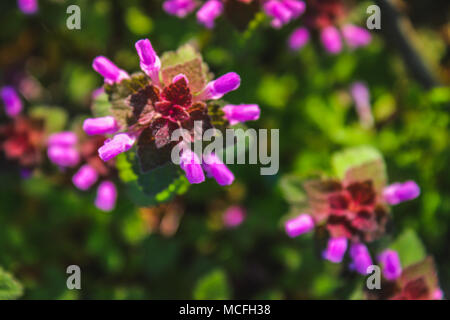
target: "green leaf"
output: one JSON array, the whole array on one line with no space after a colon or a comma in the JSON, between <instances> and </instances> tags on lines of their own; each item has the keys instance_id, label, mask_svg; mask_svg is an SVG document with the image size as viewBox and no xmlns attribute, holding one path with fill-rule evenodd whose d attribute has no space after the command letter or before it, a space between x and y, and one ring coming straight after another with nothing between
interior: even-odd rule
<instances>
[{"instance_id":1,"label":"green leaf","mask_svg":"<svg viewBox=\"0 0 450 320\"><path fill-rule=\"evenodd\" d=\"M194 299L200 300L205 299L218 300L222 300L229 299L230 295L230 291L225 272L221 269L217 269L205 275L199 279L194 290Z\"/></svg>"},{"instance_id":2,"label":"green leaf","mask_svg":"<svg viewBox=\"0 0 450 320\"><path fill-rule=\"evenodd\" d=\"M286 201L290 203L302 203L308 201L303 187L304 180L297 176L293 175L285 175L280 178L279 187Z\"/></svg>"},{"instance_id":3,"label":"green leaf","mask_svg":"<svg viewBox=\"0 0 450 320\"><path fill-rule=\"evenodd\" d=\"M23 293L23 288L21 284L9 273L5 271L0 267L0 300L10 300L19 298Z\"/></svg>"},{"instance_id":4,"label":"green leaf","mask_svg":"<svg viewBox=\"0 0 450 320\"><path fill-rule=\"evenodd\" d=\"M64 129L68 118L66 111L64 109L57 107L39 106L31 108L30 113L31 117L35 118L44 119L44 125L46 133L49 134L61 131Z\"/></svg>"},{"instance_id":5,"label":"green leaf","mask_svg":"<svg viewBox=\"0 0 450 320\"><path fill-rule=\"evenodd\" d=\"M350 148L332 155L332 165L335 173L339 179L349 181L357 181L372 180L375 188L379 193L384 187L387 181L387 177L385 165L383 157L378 150L369 146L362 146L358 147Z\"/></svg>"},{"instance_id":6,"label":"green leaf","mask_svg":"<svg viewBox=\"0 0 450 320\"><path fill-rule=\"evenodd\" d=\"M111 104L108 100L108 96L106 93L102 93L97 96L94 100L91 107L92 114L96 117L102 117L107 116L111 114Z\"/></svg>"},{"instance_id":7,"label":"green leaf","mask_svg":"<svg viewBox=\"0 0 450 320\"><path fill-rule=\"evenodd\" d=\"M136 155L132 150L117 157L116 166L119 172L119 176L122 181L126 183L129 196L134 203L139 206L148 206L169 201L176 195L186 192L190 184L179 167L172 164L166 165L147 173L140 173Z\"/></svg>"},{"instance_id":8,"label":"green leaf","mask_svg":"<svg viewBox=\"0 0 450 320\"><path fill-rule=\"evenodd\" d=\"M414 230L408 229L398 236L395 241L391 244L390 248L397 251L398 253L403 267L406 267L412 264L422 261L426 256L426 251L424 246L422 242L417 235Z\"/></svg>"}]
</instances>

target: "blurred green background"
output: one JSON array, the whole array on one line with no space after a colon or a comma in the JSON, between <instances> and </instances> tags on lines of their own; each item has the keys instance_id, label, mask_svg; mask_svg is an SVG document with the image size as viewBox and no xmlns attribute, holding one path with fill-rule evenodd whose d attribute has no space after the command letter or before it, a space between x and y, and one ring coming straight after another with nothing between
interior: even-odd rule
<instances>
[{"instance_id":1,"label":"blurred green background","mask_svg":"<svg viewBox=\"0 0 450 320\"><path fill-rule=\"evenodd\" d=\"M223 18L218 19L215 30L209 31L196 23L194 14L183 20L167 15L161 8L161 1L122 1L84 0L68 1L39 1L40 11L36 16L22 15L14 1L2 1L0 5L0 84L11 84L18 76L28 78L32 86L25 100L26 108L37 105L57 106L65 109L71 119L90 114L90 93L102 84L102 79L91 68L93 57L104 54L125 70L134 71L140 69L133 43L142 38L149 38L157 52L172 50L189 41L196 41L212 72L217 75L232 71L239 73L242 79L241 88L226 96L230 103L259 103L262 112L260 120L248 123L251 128L280 128L280 172L274 176L260 176L258 165L231 165L237 181L230 187L220 187L213 180L191 187L188 192L170 204L156 208L137 208L128 198L125 190L120 189L117 208L111 213L100 212L92 205L95 194L76 191L68 181L62 186L57 171L50 175L39 172L31 179L23 180L2 164L0 180L0 266L22 283L24 299L150 299L179 298L346 299L355 297L365 278L346 270L345 265L336 265L323 261L311 235L289 240L281 223L290 209L280 183L285 174L295 174L305 177L321 172L330 173L330 158L334 152L349 146L372 145L382 152L386 160L390 182L414 179L422 188L419 199L393 207L392 240L407 230L414 230L427 252L436 258L441 287L447 297L450 293L450 246L449 111L450 91L448 86L425 90L411 77L400 56L377 33L368 47L330 57L317 42L311 42L299 52L290 52L286 45L288 35L301 20L280 30L270 29L268 21L261 18L242 34ZM441 63L447 49L440 32L422 23L415 31L428 63L437 74L445 73L445 67ZM353 81L364 80L370 89L376 128L365 129L360 126L348 89ZM228 206L237 204L247 208L247 219L237 229L225 229L220 216ZM67 290L65 269L72 264L80 265L82 272L82 290ZM71 3L81 7L81 30L68 30L66 8ZM357 24L365 21L365 9L370 2L363 2L353 9L351 17ZM418 250L411 241L410 250Z\"/></svg>"}]
</instances>

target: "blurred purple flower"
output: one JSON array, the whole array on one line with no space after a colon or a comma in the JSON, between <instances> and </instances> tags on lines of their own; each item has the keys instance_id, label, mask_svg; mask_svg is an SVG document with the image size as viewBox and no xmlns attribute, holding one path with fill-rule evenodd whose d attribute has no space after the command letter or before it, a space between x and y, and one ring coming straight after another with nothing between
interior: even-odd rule
<instances>
[{"instance_id":1,"label":"blurred purple flower","mask_svg":"<svg viewBox=\"0 0 450 320\"><path fill-rule=\"evenodd\" d=\"M363 275L367 275L367 269L371 264L372 266L372 260L369 252L367 248L364 244L360 243L353 243L350 248L349 252L350 256L352 259L352 263L350 266L350 268L355 270L359 273Z\"/></svg>"},{"instance_id":2,"label":"blurred purple flower","mask_svg":"<svg viewBox=\"0 0 450 320\"><path fill-rule=\"evenodd\" d=\"M108 134L112 134L118 131L119 127L114 117L110 116L94 118L89 118L84 121L83 125L83 129L88 135L92 135L101 134L99 135Z\"/></svg>"},{"instance_id":3,"label":"blurred purple flower","mask_svg":"<svg viewBox=\"0 0 450 320\"><path fill-rule=\"evenodd\" d=\"M331 238L328 240L328 244L326 249L325 250L322 255L324 259L328 260L331 262L336 263L340 263L342 260L347 249L347 242L348 242L347 238L343 237L338 237L340 238Z\"/></svg>"},{"instance_id":4,"label":"blurred purple flower","mask_svg":"<svg viewBox=\"0 0 450 320\"><path fill-rule=\"evenodd\" d=\"M321 41L323 45L326 50L327 51L332 54L336 54L340 52L342 49L342 43L340 34L337 28L333 26L329 26L324 28L321 32Z\"/></svg>"},{"instance_id":5,"label":"blurred purple flower","mask_svg":"<svg viewBox=\"0 0 450 320\"><path fill-rule=\"evenodd\" d=\"M181 155L180 160L180 165L181 169L185 171L186 177L191 184L195 184L202 183L205 179L204 173L201 164L199 157L193 152L188 148L184 148Z\"/></svg>"},{"instance_id":6,"label":"blurred purple flower","mask_svg":"<svg viewBox=\"0 0 450 320\"><path fill-rule=\"evenodd\" d=\"M99 56L94 59L92 66L94 70L104 77L105 83L112 84L117 83L129 77L128 73L121 69L120 69L112 62L107 58L103 56Z\"/></svg>"},{"instance_id":7,"label":"blurred purple flower","mask_svg":"<svg viewBox=\"0 0 450 320\"><path fill-rule=\"evenodd\" d=\"M76 172L72 179L73 184L79 189L82 190L88 190L98 179L98 174L96 170L91 166L89 164L85 164Z\"/></svg>"},{"instance_id":8,"label":"blurred purple flower","mask_svg":"<svg viewBox=\"0 0 450 320\"><path fill-rule=\"evenodd\" d=\"M286 221L285 225L285 229L288 236L292 238L308 232L314 229L315 224L313 218L308 214L302 214L297 217Z\"/></svg>"},{"instance_id":9,"label":"blurred purple flower","mask_svg":"<svg viewBox=\"0 0 450 320\"><path fill-rule=\"evenodd\" d=\"M365 128L369 128L373 126L374 122L373 116L371 111L370 98L370 94L369 90L365 84L361 82L356 82L351 85L350 92L353 99L355 103L356 109L361 125Z\"/></svg>"},{"instance_id":10,"label":"blurred purple flower","mask_svg":"<svg viewBox=\"0 0 450 320\"><path fill-rule=\"evenodd\" d=\"M116 187L114 183L110 181L103 181L99 186L97 190L97 195L95 201L95 203L96 207L103 211L110 211L114 209L116 202L117 196L117 192Z\"/></svg>"},{"instance_id":11,"label":"blurred purple flower","mask_svg":"<svg viewBox=\"0 0 450 320\"><path fill-rule=\"evenodd\" d=\"M126 133L120 133L115 135L112 139L108 139L105 141L103 146L98 149L99 156L105 162L115 157L119 154L128 151L132 147L135 142L136 138L133 136Z\"/></svg>"},{"instance_id":12,"label":"blurred purple flower","mask_svg":"<svg viewBox=\"0 0 450 320\"><path fill-rule=\"evenodd\" d=\"M38 1L36 0L19 0L17 1L19 9L23 12L22 13L29 15L35 14L38 10Z\"/></svg>"},{"instance_id":13,"label":"blurred purple flower","mask_svg":"<svg viewBox=\"0 0 450 320\"><path fill-rule=\"evenodd\" d=\"M219 0L208 0L197 12L196 16L199 23L203 24L206 28L210 29L214 27L214 23L215 19L221 15L223 11L223 3Z\"/></svg>"},{"instance_id":14,"label":"blurred purple flower","mask_svg":"<svg viewBox=\"0 0 450 320\"><path fill-rule=\"evenodd\" d=\"M258 120L260 116L260 109L258 105L254 104L249 104L233 105L229 104L224 106L222 110L225 114L225 118L229 121L230 125L233 125L241 122Z\"/></svg>"},{"instance_id":15,"label":"blurred purple flower","mask_svg":"<svg viewBox=\"0 0 450 320\"><path fill-rule=\"evenodd\" d=\"M345 40L348 46L353 49L355 48L362 47L368 45L371 41L371 35L369 31L361 27L356 26L351 24L348 24L342 27L342 33Z\"/></svg>"},{"instance_id":16,"label":"blurred purple flower","mask_svg":"<svg viewBox=\"0 0 450 320\"><path fill-rule=\"evenodd\" d=\"M245 209L239 206L231 206L224 212L223 217L223 222L226 227L233 228L239 226L245 219L246 214Z\"/></svg>"},{"instance_id":17,"label":"blurred purple flower","mask_svg":"<svg viewBox=\"0 0 450 320\"><path fill-rule=\"evenodd\" d=\"M216 180L218 184L222 186L231 185L234 180L234 175L224 163L214 153L208 154L210 155L203 156L203 161L202 166L206 173L207 173L208 177L212 177Z\"/></svg>"},{"instance_id":18,"label":"blurred purple flower","mask_svg":"<svg viewBox=\"0 0 450 320\"><path fill-rule=\"evenodd\" d=\"M163 4L163 9L169 14L174 15L180 18L183 18L194 10L197 4L194 0L166 0Z\"/></svg>"},{"instance_id":19,"label":"blurred purple flower","mask_svg":"<svg viewBox=\"0 0 450 320\"><path fill-rule=\"evenodd\" d=\"M388 249L384 251L377 257L378 261L382 266L382 272L384 277L389 280L394 280L401 276L402 270L400 260L397 252L393 250Z\"/></svg>"},{"instance_id":20,"label":"blurred purple flower","mask_svg":"<svg viewBox=\"0 0 450 320\"><path fill-rule=\"evenodd\" d=\"M5 106L5 110L6 114L10 117L14 117L18 115L22 110L22 103L20 98L14 88L10 86L6 86L1 88L0 94L2 99Z\"/></svg>"},{"instance_id":21,"label":"blurred purple flower","mask_svg":"<svg viewBox=\"0 0 450 320\"><path fill-rule=\"evenodd\" d=\"M309 33L308 29L304 27L300 27L300 28L295 29L288 39L288 44L290 49L293 50L297 50L301 49L304 45L306 45L309 40Z\"/></svg>"}]
</instances>

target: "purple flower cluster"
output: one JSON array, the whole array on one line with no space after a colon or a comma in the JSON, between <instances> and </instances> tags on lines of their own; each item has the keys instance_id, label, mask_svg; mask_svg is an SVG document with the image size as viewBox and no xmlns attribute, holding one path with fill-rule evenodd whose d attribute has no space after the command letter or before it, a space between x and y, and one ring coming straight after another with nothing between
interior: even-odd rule
<instances>
[{"instance_id":1,"label":"purple flower cluster","mask_svg":"<svg viewBox=\"0 0 450 320\"><path fill-rule=\"evenodd\" d=\"M290 22L296 19L300 16L305 12L306 6L304 2L299 0L267 0L263 5L263 10L268 16L272 18L271 24L274 28L278 29Z\"/></svg>"},{"instance_id":2,"label":"purple flower cluster","mask_svg":"<svg viewBox=\"0 0 450 320\"><path fill-rule=\"evenodd\" d=\"M198 22L206 27L206 28L211 29L214 27L215 20L223 13L224 5L221 0L209 0L203 4L197 12L196 16ZM197 6L197 2L194 0L166 0L163 4L163 8L168 14L183 18L189 14L194 11Z\"/></svg>"},{"instance_id":3,"label":"purple flower cluster","mask_svg":"<svg viewBox=\"0 0 450 320\"><path fill-rule=\"evenodd\" d=\"M139 57L141 70L150 77L153 86L157 87L163 94L162 98L170 100L159 101L156 106L163 117L174 123L186 119L186 107L195 102L220 99L229 92L237 89L240 85L241 80L239 75L233 72L228 73L208 83L202 90L192 97L179 97L175 99L167 96L164 85L160 81L161 62L148 39L138 40L135 46ZM98 149L99 156L103 161L107 161L130 149L138 138L140 132L124 132L116 133L121 129L113 117L103 117L99 118L91 118L84 121L83 128L88 134L116 134L110 139L106 140L103 146ZM185 172L190 183L202 183L205 179L204 171L210 177L214 178L220 185L230 185L234 179L233 175L222 161L214 154L207 155L200 158L188 148L183 148L180 160L180 166ZM223 109L225 119L232 125L240 122L259 119L260 111L258 105L226 105ZM120 69L105 57L96 57L93 63L94 69L102 75L107 84L118 83L129 75ZM172 86L189 86L189 79L182 73L173 78Z\"/></svg>"},{"instance_id":4,"label":"purple flower cluster","mask_svg":"<svg viewBox=\"0 0 450 320\"><path fill-rule=\"evenodd\" d=\"M341 35L342 35L347 45L350 49L354 49L368 45L371 41L371 35L369 31L361 27L350 24L346 24L340 30L336 27L332 25L323 28L320 32L320 40L326 51L333 55L341 52L343 47ZM288 40L289 47L293 50L299 50L307 43L310 37L308 29L304 27L299 27L293 31Z\"/></svg>"},{"instance_id":5,"label":"purple flower cluster","mask_svg":"<svg viewBox=\"0 0 450 320\"><path fill-rule=\"evenodd\" d=\"M47 151L50 161L62 168L73 168L83 161L79 151L78 138L75 133L67 131L53 134L48 138L48 149ZM114 209L117 197L117 192L115 184L108 180L104 180L99 185L97 189L97 195L95 201L96 207L104 211L110 211ZM85 191L91 188L100 178L100 174L97 168L88 163L85 163L76 171L72 178L73 185L81 190Z\"/></svg>"}]
</instances>

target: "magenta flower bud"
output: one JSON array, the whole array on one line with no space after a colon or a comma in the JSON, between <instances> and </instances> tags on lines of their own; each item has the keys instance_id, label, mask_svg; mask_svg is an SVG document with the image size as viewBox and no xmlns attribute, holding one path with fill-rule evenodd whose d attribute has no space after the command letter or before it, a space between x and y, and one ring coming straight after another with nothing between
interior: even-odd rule
<instances>
[{"instance_id":1,"label":"magenta flower bud","mask_svg":"<svg viewBox=\"0 0 450 320\"><path fill-rule=\"evenodd\" d=\"M75 149L71 147L64 146L58 145L51 145L48 149L47 153L49 158L51 162L62 167L73 167L77 165L80 161L80 157L79 152Z\"/></svg>"},{"instance_id":2,"label":"magenta flower bud","mask_svg":"<svg viewBox=\"0 0 450 320\"><path fill-rule=\"evenodd\" d=\"M214 23L215 19L221 15L223 10L223 4L221 1L217 0L209 0L198 10L196 16L199 23L204 25L206 28L211 29L214 27Z\"/></svg>"},{"instance_id":3,"label":"magenta flower bud","mask_svg":"<svg viewBox=\"0 0 450 320\"><path fill-rule=\"evenodd\" d=\"M384 198L387 203L391 205L395 205L405 201L411 200L417 198L420 194L420 188L415 182L410 180L403 183L395 183L388 186L384 188L383 193Z\"/></svg>"},{"instance_id":4,"label":"magenta flower bud","mask_svg":"<svg viewBox=\"0 0 450 320\"><path fill-rule=\"evenodd\" d=\"M23 12L22 13L29 15L34 14L38 11L38 4L37 0L19 0L17 1L19 9Z\"/></svg>"},{"instance_id":5,"label":"magenta flower bud","mask_svg":"<svg viewBox=\"0 0 450 320\"><path fill-rule=\"evenodd\" d=\"M117 192L116 187L114 183L110 181L103 181L99 186L97 190L97 193L95 201L95 206L99 209L103 211L110 211L114 209L115 207L117 196Z\"/></svg>"},{"instance_id":6,"label":"magenta flower bud","mask_svg":"<svg viewBox=\"0 0 450 320\"><path fill-rule=\"evenodd\" d=\"M208 84L203 91L197 98L198 99L208 100L212 99L214 100L222 98L228 92L236 90L240 85L241 80L239 74L232 72L230 72L224 75L223 75L217 79L208 83Z\"/></svg>"},{"instance_id":7,"label":"magenta flower bud","mask_svg":"<svg viewBox=\"0 0 450 320\"><path fill-rule=\"evenodd\" d=\"M14 88L9 86L4 86L1 90L0 94L5 106L5 110L6 114L10 117L14 117L20 113L22 109L22 103L20 98Z\"/></svg>"},{"instance_id":8,"label":"magenta flower bud","mask_svg":"<svg viewBox=\"0 0 450 320\"><path fill-rule=\"evenodd\" d=\"M388 249L384 251L378 256L378 261L382 266L382 272L384 277L388 280L395 280L401 275L402 271L400 260L397 252L393 250Z\"/></svg>"},{"instance_id":9,"label":"magenta flower bud","mask_svg":"<svg viewBox=\"0 0 450 320\"><path fill-rule=\"evenodd\" d=\"M56 146L54 145L65 147L71 147L77 144L78 139L76 134L73 132L69 131L65 131L63 132L55 133L49 136L48 141L48 145L51 146Z\"/></svg>"},{"instance_id":10,"label":"magenta flower bud","mask_svg":"<svg viewBox=\"0 0 450 320\"><path fill-rule=\"evenodd\" d=\"M246 215L245 209L239 206L231 206L224 212L223 217L223 222L225 226L231 228L239 226L244 220Z\"/></svg>"},{"instance_id":11,"label":"magenta flower bud","mask_svg":"<svg viewBox=\"0 0 450 320\"><path fill-rule=\"evenodd\" d=\"M243 104L241 105L227 105L222 108L222 110L225 114L225 118L229 121L230 125L233 125L240 122L251 121L259 119L260 115L260 109L258 105L254 104L247 105Z\"/></svg>"},{"instance_id":12,"label":"magenta flower bud","mask_svg":"<svg viewBox=\"0 0 450 320\"><path fill-rule=\"evenodd\" d=\"M351 24L346 24L342 29L342 33L345 40L348 46L353 49L356 48L368 45L371 41L371 35L369 31L365 29Z\"/></svg>"},{"instance_id":13,"label":"magenta flower bud","mask_svg":"<svg viewBox=\"0 0 450 320\"><path fill-rule=\"evenodd\" d=\"M188 148L184 148L181 155L180 160L180 165L181 169L185 171L186 177L191 184L195 184L202 183L205 179L204 173L201 164L199 157L193 152Z\"/></svg>"},{"instance_id":14,"label":"magenta flower bud","mask_svg":"<svg viewBox=\"0 0 450 320\"><path fill-rule=\"evenodd\" d=\"M118 131L119 128L117 122L114 117L110 116L104 116L106 117L93 118L89 118L84 121L83 126L83 130L89 135L93 135L100 134L98 135L108 134L112 134Z\"/></svg>"},{"instance_id":15,"label":"magenta flower bud","mask_svg":"<svg viewBox=\"0 0 450 320\"><path fill-rule=\"evenodd\" d=\"M344 237L341 237L337 238L330 238L326 249L322 254L323 258L330 261L334 263L340 263L342 260L347 249L347 239Z\"/></svg>"},{"instance_id":16,"label":"magenta flower bud","mask_svg":"<svg viewBox=\"0 0 450 320\"><path fill-rule=\"evenodd\" d=\"M153 48L149 39L142 39L137 41L135 45L136 50L140 59L140 66L141 70L145 72L152 80L155 84L159 85L160 80L159 79L159 72L161 67L161 63L159 58Z\"/></svg>"},{"instance_id":17,"label":"magenta flower bud","mask_svg":"<svg viewBox=\"0 0 450 320\"><path fill-rule=\"evenodd\" d=\"M174 78L173 76L172 83L174 83L180 80L180 79L184 79L187 85L189 82L189 81L187 77L183 74L180 74L176 75Z\"/></svg>"},{"instance_id":18,"label":"magenta flower bud","mask_svg":"<svg viewBox=\"0 0 450 320\"><path fill-rule=\"evenodd\" d=\"M333 26L328 26L321 31L321 41L324 47L328 52L332 54L336 54L340 52L342 49L342 45L341 38L339 32L337 28Z\"/></svg>"},{"instance_id":19,"label":"magenta flower bud","mask_svg":"<svg viewBox=\"0 0 450 320\"><path fill-rule=\"evenodd\" d=\"M88 164L84 164L75 174L72 179L73 184L79 189L82 190L86 190L90 188L98 179L98 174L96 170Z\"/></svg>"},{"instance_id":20,"label":"magenta flower bud","mask_svg":"<svg viewBox=\"0 0 450 320\"><path fill-rule=\"evenodd\" d=\"M368 267L372 265L372 260L369 252L367 248L364 244L360 243L355 243L351 245L350 250L349 252L352 259L352 263L350 266L350 268L355 270L359 273L366 276Z\"/></svg>"},{"instance_id":21,"label":"magenta flower bud","mask_svg":"<svg viewBox=\"0 0 450 320\"><path fill-rule=\"evenodd\" d=\"M217 182L221 186L231 185L234 180L234 175L224 163L214 153L208 154L210 155L203 156L203 168L209 177L213 177Z\"/></svg>"},{"instance_id":22,"label":"magenta flower bud","mask_svg":"<svg viewBox=\"0 0 450 320\"><path fill-rule=\"evenodd\" d=\"M271 1L268 1L263 5L263 9L265 13L269 16L273 18L271 25L275 28L279 28L290 21L292 19L293 15L292 11L284 4L278 1L274 0L269 0Z\"/></svg>"},{"instance_id":23,"label":"magenta flower bud","mask_svg":"<svg viewBox=\"0 0 450 320\"><path fill-rule=\"evenodd\" d=\"M120 133L115 135L112 139L108 139L105 141L103 146L98 149L98 152L101 159L106 162L115 157L119 154L128 151L132 147L135 142L136 138L126 133Z\"/></svg>"},{"instance_id":24,"label":"magenta flower bud","mask_svg":"<svg viewBox=\"0 0 450 320\"><path fill-rule=\"evenodd\" d=\"M92 67L97 72L104 77L106 83L111 84L118 83L124 79L130 77L125 71L120 69L112 62L107 58L103 56L99 56L94 59Z\"/></svg>"},{"instance_id":25,"label":"magenta flower bud","mask_svg":"<svg viewBox=\"0 0 450 320\"><path fill-rule=\"evenodd\" d=\"M374 122L373 116L371 110L370 99L370 95L369 91L367 87L364 83L360 82L356 82L351 85L350 92L352 97L355 103L356 109L361 125L366 128L369 128L373 126Z\"/></svg>"},{"instance_id":26,"label":"magenta flower bud","mask_svg":"<svg viewBox=\"0 0 450 320\"><path fill-rule=\"evenodd\" d=\"M302 214L297 217L289 220L285 222L285 228L286 232L289 237L293 238L305 233L309 232L314 229L315 224L313 218L308 214Z\"/></svg>"},{"instance_id":27,"label":"magenta flower bud","mask_svg":"<svg viewBox=\"0 0 450 320\"><path fill-rule=\"evenodd\" d=\"M306 5L303 1L297 0L281 0L282 4L291 11L291 19L295 19L297 18L304 13L306 9Z\"/></svg>"},{"instance_id":28,"label":"magenta flower bud","mask_svg":"<svg viewBox=\"0 0 450 320\"><path fill-rule=\"evenodd\" d=\"M166 0L163 4L163 8L168 14L178 16L176 17L183 18L194 10L196 6L196 2L193 0Z\"/></svg>"},{"instance_id":29,"label":"magenta flower bud","mask_svg":"<svg viewBox=\"0 0 450 320\"><path fill-rule=\"evenodd\" d=\"M308 29L304 27L300 27L300 28L295 29L293 33L290 36L288 40L288 45L291 50L298 50L302 48L309 40L309 33Z\"/></svg>"}]
</instances>

